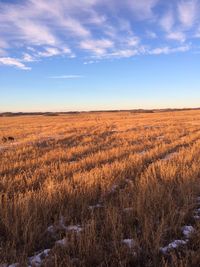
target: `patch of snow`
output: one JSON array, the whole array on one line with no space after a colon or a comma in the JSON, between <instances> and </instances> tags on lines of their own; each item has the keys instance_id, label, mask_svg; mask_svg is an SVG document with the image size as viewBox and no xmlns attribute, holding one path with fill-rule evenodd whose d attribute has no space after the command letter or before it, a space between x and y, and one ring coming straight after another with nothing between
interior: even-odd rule
<instances>
[{"instance_id":1,"label":"patch of snow","mask_svg":"<svg viewBox=\"0 0 200 267\"><path fill-rule=\"evenodd\" d=\"M193 226L183 226L182 229L183 235L187 238L189 238L190 237L192 233L194 233L195 230Z\"/></svg>"},{"instance_id":2,"label":"patch of snow","mask_svg":"<svg viewBox=\"0 0 200 267\"><path fill-rule=\"evenodd\" d=\"M47 229L48 232L53 233L55 232L55 229L53 225L50 225Z\"/></svg>"},{"instance_id":3,"label":"patch of snow","mask_svg":"<svg viewBox=\"0 0 200 267\"><path fill-rule=\"evenodd\" d=\"M135 241L132 239L123 239L121 242L127 246L131 249L133 247L135 247Z\"/></svg>"},{"instance_id":4,"label":"patch of snow","mask_svg":"<svg viewBox=\"0 0 200 267\"><path fill-rule=\"evenodd\" d=\"M200 216L200 208L199 208L195 210L194 213L196 216Z\"/></svg>"},{"instance_id":5,"label":"patch of snow","mask_svg":"<svg viewBox=\"0 0 200 267\"><path fill-rule=\"evenodd\" d=\"M91 210L98 208L96 209L101 208L104 206L101 204L97 204L95 205L90 205L89 208Z\"/></svg>"},{"instance_id":6,"label":"patch of snow","mask_svg":"<svg viewBox=\"0 0 200 267\"><path fill-rule=\"evenodd\" d=\"M81 232L83 229L83 228L79 226L81 225L72 225L65 228L67 229L65 230L69 231L73 231L77 233Z\"/></svg>"},{"instance_id":7,"label":"patch of snow","mask_svg":"<svg viewBox=\"0 0 200 267\"><path fill-rule=\"evenodd\" d=\"M129 186L133 186L134 183L132 179L127 179L129 178L125 179L125 181Z\"/></svg>"},{"instance_id":8,"label":"patch of snow","mask_svg":"<svg viewBox=\"0 0 200 267\"><path fill-rule=\"evenodd\" d=\"M68 232L72 231L76 233L80 233L83 229L80 225L72 225L66 226L65 223L65 219L62 215L56 225L50 225L47 229L48 232L52 234L53 234L57 231L61 230L61 231L65 230L64 231Z\"/></svg>"},{"instance_id":9,"label":"patch of snow","mask_svg":"<svg viewBox=\"0 0 200 267\"><path fill-rule=\"evenodd\" d=\"M55 242L57 243L54 244L59 245L64 247L67 246L67 239L65 238L62 239Z\"/></svg>"},{"instance_id":10,"label":"patch of snow","mask_svg":"<svg viewBox=\"0 0 200 267\"><path fill-rule=\"evenodd\" d=\"M170 243L166 246L165 247L161 247L160 250L163 254L166 254L170 251L174 249L176 249L180 247L181 246L183 246L187 244L187 241L183 240L174 240L174 241Z\"/></svg>"},{"instance_id":11,"label":"patch of snow","mask_svg":"<svg viewBox=\"0 0 200 267\"><path fill-rule=\"evenodd\" d=\"M111 192L115 192L118 187L118 185L113 185L111 189Z\"/></svg>"},{"instance_id":12,"label":"patch of snow","mask_svg":"<svg viewBox=\"0 0 200 267\"><path fill-rule=\"evenodd\" d=\"M198 215L194 215L193 218L197 220L200 220L200 216Z\"/></svg>"},{"instance_id":13,"label":"patch of snow","mask_svg":"<svg viewBox=\"0 0 200 267\"><path fill-rule=\"evenodd\" d=\"M61 216L59 222L59 228L65 230L66 230L67 227L65 225L65 220L64 216Z\"/></svg>"},{"instance_id":14,"label":"patch of snow","mask_svg":"<svg viewBox=\"0 0 200 267\"><path fill-rule=\"evenodd\" d=\"M50 249L45 249L44 251L40 252L40 253L35 255L31 257L29 257L29 263L34 266L36 267L40 267L44 259L49 255Z\"/></svg>"}]
</instances>

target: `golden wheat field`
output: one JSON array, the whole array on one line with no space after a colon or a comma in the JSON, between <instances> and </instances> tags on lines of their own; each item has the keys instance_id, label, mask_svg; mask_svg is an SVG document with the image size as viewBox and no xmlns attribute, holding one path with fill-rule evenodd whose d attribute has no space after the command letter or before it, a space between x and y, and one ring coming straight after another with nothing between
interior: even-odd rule
<instances>
[{"instance_id":1,"label":"golden wheat field","mask_svg":"<svg viewBox=\"0 0 200 267\"><path fill-rule=\"evenodd\" d=\"M0 136L13 136L15 141L5 142L0 140L0 266L47 266L80 266L84 267L107 266L173 266L177 267L190 266L200 266L200 111L187 111L144 113L122 112L112 112L84 113L53 116L25 116L0 118Z\"/></svg>"}]
</instances>

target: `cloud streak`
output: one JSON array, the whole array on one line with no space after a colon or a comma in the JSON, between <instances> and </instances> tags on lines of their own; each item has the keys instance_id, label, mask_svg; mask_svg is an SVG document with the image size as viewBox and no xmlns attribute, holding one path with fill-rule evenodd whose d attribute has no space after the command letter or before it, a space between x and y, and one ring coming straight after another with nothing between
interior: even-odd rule
<instances>
[{"instance_id":1,"label":"cloud streak","mask_svg":"<svg viewBox=\"0 0 200 267\"><path fill-rule=\"evenodd\" d=\"M30 70L31 68L24 65L19 59L8 57L0 57L0 63L1 65L5 65L14 67L24 70Z\"/></svg>"},{"instance_id":2,"label":"cloud streak","mask_svg":"<svg viewBox=\"0 0 200 267\"><path fill-rule=\"evenodd\" d=\"M79 79L85 77L82 75L59 75L57 76L50 76L47 78L54 79Z\"/></svg>"}]
</instances>

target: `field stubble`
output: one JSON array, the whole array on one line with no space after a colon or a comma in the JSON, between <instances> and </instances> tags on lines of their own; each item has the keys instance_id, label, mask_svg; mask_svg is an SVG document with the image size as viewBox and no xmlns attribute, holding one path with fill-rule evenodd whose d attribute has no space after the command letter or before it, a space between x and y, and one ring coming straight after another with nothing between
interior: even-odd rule
<instances>
[{"instance_id":1,"label":"field stubble","mask_svg":"<svg viewBox=\"0 0 200 267\"><path fill-rule=\"evenodd\" d=\"M15 262L17 266L147 266L199 266L200 260L200 182L200 111L184 111L148 114L136 114L128 112L110 113L87 113L52 117L32 116L0 118L0 136L13 136L15 140L9 143L0 143L0 190L1 194L0 205L0 263L3 267Z\"/></svg>"}]
</instances>

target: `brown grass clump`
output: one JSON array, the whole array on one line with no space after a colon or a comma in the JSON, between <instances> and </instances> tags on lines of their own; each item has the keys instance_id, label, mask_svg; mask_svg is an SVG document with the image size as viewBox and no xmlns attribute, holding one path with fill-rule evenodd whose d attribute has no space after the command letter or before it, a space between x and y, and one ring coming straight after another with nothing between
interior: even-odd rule
<instances>
[{"instance_id":1,"label":"brown grass clump","mask_svg":"<svg viewBox=\"0 0 200 267\"><path fill-rule=\"evenodd\" d=\"M200 185L200 111L180 111L182 112L151 113L139 114L130 112L74 114L55 116L0 117L0 196L0 266L7 266L12 263L19 263L14 266L102 266L153 266L176 267L199 266L200 258ZM183 226L192 226L195 230L187 237L183 235ZM12 142L4 142L3 136L13 136ZM174 240L182 240L181 245L172 248Z\"/></svg>"}]
</instances>

